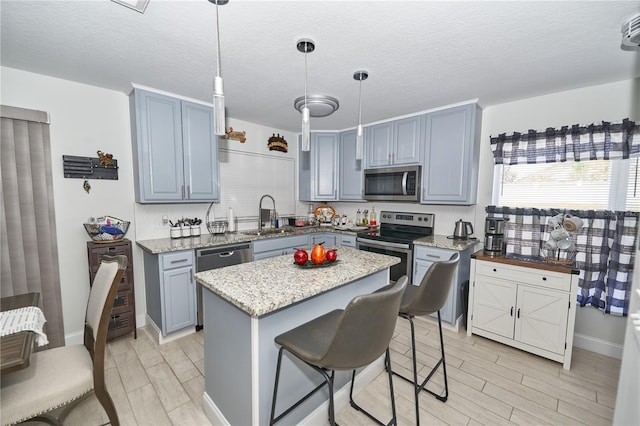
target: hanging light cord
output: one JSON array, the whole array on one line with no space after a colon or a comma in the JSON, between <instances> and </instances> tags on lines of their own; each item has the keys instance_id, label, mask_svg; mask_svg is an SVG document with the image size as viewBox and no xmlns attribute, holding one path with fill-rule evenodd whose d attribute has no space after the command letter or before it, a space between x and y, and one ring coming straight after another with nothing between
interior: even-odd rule
<instances>
[{"instance_id":1,"label":"hanging light cord","mask_svg":"<svg viewBox=\"0 0 640 426\"><path fill-rule=\"evenodd\" d=\"M216 16L216 23L217 55L217 76L220 77L221 70L221 66L220 61L221 63L220 46L219 18L218 13L218 1L216 0L215 4Z\"/></svg>"},{"instance_id":2,"label":"hanging light cord","mask_svg":"<svg viewBox=\"0 0 640 426\"><path fill-rule=\"evenodd\" d=\"M362 122L361 116L362 110L361 94L362 88L362 74L360 74L359 79L359 117L358 124L361 124Z\"/></svg>"},{"instance_id":3,"label":"hanging light cord","mask_svg":"<svg viewBox=\"0 0 640 426\"><path fill-rule=\"evenodd\" d=\"M307 60L307 55L308 43L305 43L305 56L304 54L305 60L305 84L304 88L305 94L305 104L304 106L306 109L307 105Z\"/></svg>"}]
</instances>

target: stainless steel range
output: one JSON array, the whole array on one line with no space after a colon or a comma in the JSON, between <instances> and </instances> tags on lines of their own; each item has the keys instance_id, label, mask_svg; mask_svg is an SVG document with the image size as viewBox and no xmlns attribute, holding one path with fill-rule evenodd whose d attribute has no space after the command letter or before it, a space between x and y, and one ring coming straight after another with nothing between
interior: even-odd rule
<instances>
[{"instance_id":1,"label":"stainless steel range","mask_svg":"<svg viewBox=\"0 0 640 426\"><path fill-rule=\"evenodd\" d=\"M435 215L427 213L397 212L384 211L380 212L380 225L378 230L357 233L357 249L399 257L402 262L391 267L391 281L396 281L405 274L411 282L412 276L413 241L419 238L433 235Z\"/></svg>"}]
</instances>

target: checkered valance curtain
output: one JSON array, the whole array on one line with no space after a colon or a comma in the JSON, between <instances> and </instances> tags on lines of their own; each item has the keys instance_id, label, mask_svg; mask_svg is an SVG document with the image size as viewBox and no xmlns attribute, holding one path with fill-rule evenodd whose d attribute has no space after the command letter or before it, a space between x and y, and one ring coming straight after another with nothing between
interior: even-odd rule
<instances>
[{"instance_id":1,"label":"checkered valance curtain","mask_svg":"<svg viewBox=\"0 0 640 426\"><path fill-rule=\"evenodd\" d=\"M486 210L489 217L502 217L506 219L504 240L507 254L511 253L532 256L544 255L545 244L549 239L552 228L548 223L549 219L559 214L567 214L581 218L585 224L570 237L576 246L575 265L580 270L579 281L579 293L576 298L580 306L592 305L613 315L628 315L637 232L640 212L618 212L598 210L569 210L501 207L488 206Z\"/></svg>"},{"instance_id":2,"label":"checkered valance curtain","mask_svg":"<svg viewBox=\"0 0 640 426\"><path fill-rule=\"evenodd\" d=\"M626 159L631 155L640 153L640 126L627 118L620 123L614 124L603 121L601 125L592 124L588 126L574 125L570 127L565 125L559 129L549 128L544 131L529 130L526 134L516 132L511 135L501 134L496 137L491 137L490 142L495 164L524 164L611 159Z\"/></svg>"}]
</instances>

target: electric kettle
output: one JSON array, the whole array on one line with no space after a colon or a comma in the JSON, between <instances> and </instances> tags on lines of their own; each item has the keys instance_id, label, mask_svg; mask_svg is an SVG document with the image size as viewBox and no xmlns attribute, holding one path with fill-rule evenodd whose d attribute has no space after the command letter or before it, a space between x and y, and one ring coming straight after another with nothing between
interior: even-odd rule
<instances>
[{"instance_id":1,"label":"electric kettle","mask_svg":"<svg viewBox=\"0 0 640 426\"><path fill-rule=\"evenodd\" d=\"M465 222L461 219L455 223L455 226L453 236L454 239L465 239L469 237L474 231L471 222Z\"/></svg>"}]
</instances>

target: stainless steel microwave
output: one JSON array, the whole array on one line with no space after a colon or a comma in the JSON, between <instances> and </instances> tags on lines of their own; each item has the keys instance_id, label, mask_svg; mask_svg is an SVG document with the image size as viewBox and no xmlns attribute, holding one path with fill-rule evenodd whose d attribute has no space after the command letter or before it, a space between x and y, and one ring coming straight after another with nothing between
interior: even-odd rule
<instances>
[{"instance_id":1,"label":"stainless steel microwave","mask_svg":"<svg viewBox=\"0 0 640 426\"><path fill-rule=\"evenodd\" d=\"M364 199L376 201L397 201L420 202L421 165L413 165L411 166L364 169Z\"/></svg>"}]
</instances>

